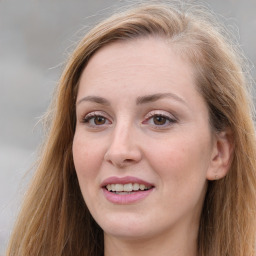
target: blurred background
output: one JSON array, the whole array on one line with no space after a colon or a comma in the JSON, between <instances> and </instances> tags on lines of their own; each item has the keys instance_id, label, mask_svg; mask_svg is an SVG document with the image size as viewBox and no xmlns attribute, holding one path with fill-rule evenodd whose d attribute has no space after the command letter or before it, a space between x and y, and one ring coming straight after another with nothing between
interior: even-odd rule
<instances>
[{"instance_id":1,"label":"blurred background","mask_svg":"<svg viewBox=\"0 0 256 256\"><path fill-rule=\"evenodd\" d=\"M105 17L115 8L122 5L124 1L110 0L16 0L0 0L0 126L0 256L4 255L4 251L16 216L30 177L33 172L31 168L36 157L38 147L42 139L42 124L37 124L47 108L54 88L61 74L67 57L83 34L85 27L89 27ZM256 0L219 0L209 1L199 1L204 3L223 18L226 24L236 35L237 39L250 63L252 76L256 79L256 73L254 65L256 61Z\"/></svg>"}]
</instances>

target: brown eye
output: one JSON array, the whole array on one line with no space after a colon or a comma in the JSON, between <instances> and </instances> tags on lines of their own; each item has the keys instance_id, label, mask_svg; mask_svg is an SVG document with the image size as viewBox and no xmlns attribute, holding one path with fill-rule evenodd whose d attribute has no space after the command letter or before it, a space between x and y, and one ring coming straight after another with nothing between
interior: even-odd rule
<instances>
[{"instance_id":1,"label":"brown eye","mask_svg":"<svg viewBox=\"0 0 256 256\"><path fill-rule=\"evenodd\" d=\"M156 113L156 111L152 111L147 115L145 120L141 123L150 125L150 127L157 129L165 129L177 123L177 119L173 118L170 113L166 112L166 114Z\"/></svg>"},{"instance_id":2,"label":"brown eye","mask_svg":"<svg viewBox=\"0 0 256 256\"><path fill-rule=\"evenodd\" d=\"M103 116L99 115L92 113L94 114L90 114L86 116L83 120L83 122L87 124L92 127L101 126L108 124L110 124L110 121L106 118Z\"/></svg>"},{"instance_id":3,"label":"brown eye","mask_svg":"<svg viewBox=\"0 0 256 256\"><path fill-rule=\"evenodd\" d=\"M101 116L96 116L93 118L94 120L95 125L104 125L106 122L106 118L105 118Z\"/></svg>"},{"instance_id":4,"label":"brown eye","mask_svg":"<svg viewBox=\"0 0 256 256\"><path fill-rule=\"evenodd\" d=\"M165 125L167 120L167 118L163 116L157 115L153 117L153 123L156 125Z\"/></svg>"}]
</instances>

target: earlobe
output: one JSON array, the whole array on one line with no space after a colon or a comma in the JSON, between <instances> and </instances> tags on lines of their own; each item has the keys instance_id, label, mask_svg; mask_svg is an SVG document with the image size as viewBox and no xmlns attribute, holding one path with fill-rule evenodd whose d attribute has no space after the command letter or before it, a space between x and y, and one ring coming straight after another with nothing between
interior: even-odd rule
<instances>
[{"instance_id":1,"label":"earlobe","mask_svg":"<svg viewBox=\"0 0 256 256\"><path fill-rule=\"evenodd\" d=\"M225 177L229 170L232 161L233 149L233 138L232 134L231 129L228 128L223 131L219 132L214 135L215 136L214 141L214 146L212 154L211 162L209 168L207 172L207 179L210 180L217 180L222 178Z\"/></svg>"}]
</instances>

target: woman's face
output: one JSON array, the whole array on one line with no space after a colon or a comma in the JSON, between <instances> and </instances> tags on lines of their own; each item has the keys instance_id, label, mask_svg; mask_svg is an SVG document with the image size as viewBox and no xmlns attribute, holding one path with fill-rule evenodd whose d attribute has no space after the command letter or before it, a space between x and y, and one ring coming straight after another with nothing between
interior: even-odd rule
<instances>
[{"instance_id":1,"label":"woman's face","mask_svg":"<svg viewBox=\"0 0 256 256\"><path fill-rule=\"evenodd\" d=\"M74 162L81 190L85 201L92 215L104 231L105 237L134 238L147 238L164 235L176 235L197 232L198 224L207 185L207 176L211 171L215 148L215 139L211 131L206 103L196 88L192 68L189 63L179 57L170 45L161 38L147 38L123 42L116 42L106 46L98 51L91 59L82 74L79 86L76 108L77 121L73 147Z\"/></svg>"}]
</instances>

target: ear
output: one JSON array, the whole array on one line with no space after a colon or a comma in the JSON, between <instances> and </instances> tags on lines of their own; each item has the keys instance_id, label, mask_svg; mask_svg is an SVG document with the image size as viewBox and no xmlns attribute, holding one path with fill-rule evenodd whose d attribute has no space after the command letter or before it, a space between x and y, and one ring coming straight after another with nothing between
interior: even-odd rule
<instances>
[{"instance_id":1,"label":"ear","mask_svg":"<svg viewBox=\"0 0 256 256\"><path fill-rule=\"evenodd\" d=\"M234 146L232 133L230 128L227 128L223 131L219 132L214 135L214 142L212 154L211 158L211 162L209 168L207 172L207 179L210 180L217 180L222 178L225 177L229 170L232 160L233 150Z\"/></svg>"}]
</instances>

